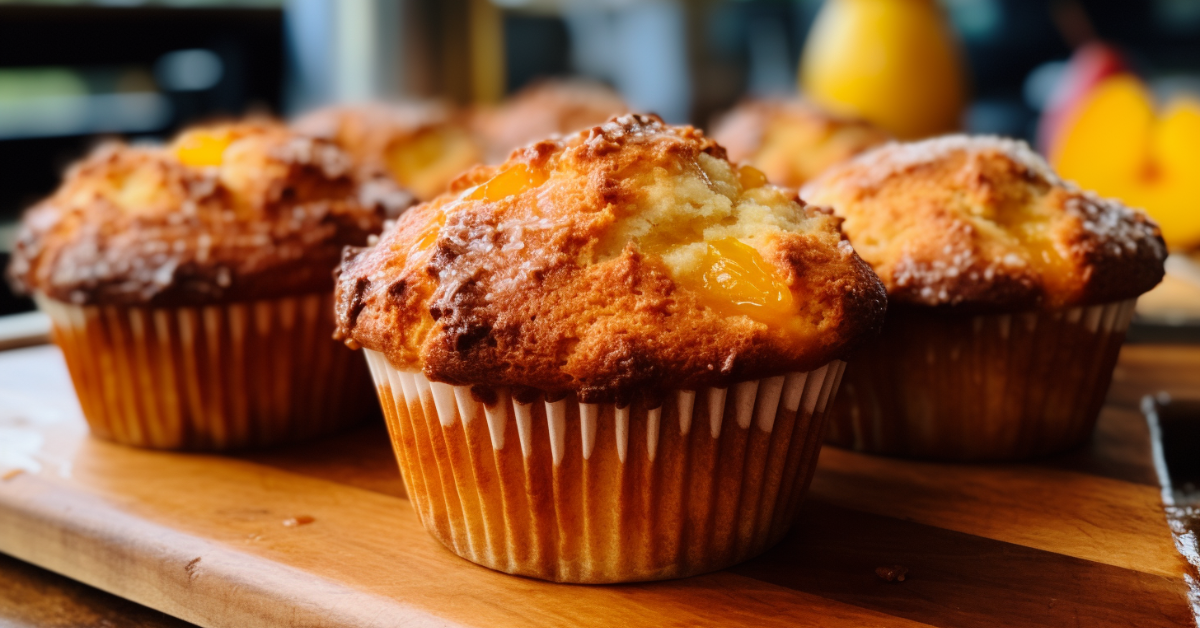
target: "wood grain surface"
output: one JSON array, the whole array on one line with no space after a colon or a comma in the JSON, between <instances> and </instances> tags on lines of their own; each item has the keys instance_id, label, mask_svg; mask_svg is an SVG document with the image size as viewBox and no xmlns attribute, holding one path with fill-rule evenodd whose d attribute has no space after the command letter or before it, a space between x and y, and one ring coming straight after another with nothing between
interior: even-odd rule
<instances>
[{"instance_id":1,"label":"wood grain surface","mask_svg":"<svg viewBox=\"0 0 1200 628\"><path fill-rule=\"evenodd\" d=\"M1094 441L1083 449L1036 463L1008 465L950 465L871 457L827 447L799 524L783 543L758 559L717 574L661 583L605 586L556 585L492 572L455 557L425 533L408 503L381 424L306 445L229 457L151 452L127 448L88 438L58 351L48 346L0 353L0 428L41 435L41 443L25 452L38 466L0 479L0 551L202 626L610 626L623 625L894 626L1194 626L1185 577L1187 565L1175 550L1162 511L1144 423L1136 410L1140 396L1161 390L1195 396L1200 378L1200 348L1131 346L1126 347ZM905 581L886 582L875 571L896 564L909 569Z\"/></svg>"}]
</instances>

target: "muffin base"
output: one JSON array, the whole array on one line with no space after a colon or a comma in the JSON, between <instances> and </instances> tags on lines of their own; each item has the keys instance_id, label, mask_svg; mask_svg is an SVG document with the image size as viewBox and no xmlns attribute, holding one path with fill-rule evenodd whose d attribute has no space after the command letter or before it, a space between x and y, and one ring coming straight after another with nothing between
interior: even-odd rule
<instances>
[{"instance_id":1,"label":"muffin base","mask_svg":"<svg viewBox=\"0 0 1200 628\"><path fill-rule=\"evenodd\" d=\"M1050 454L1078 446L1090 437L1105 397L1136 300L1049 312L968 316L933 316L922 312L890 311L880 340L851 357L841 397L831 410L828 443L865 452L927 459L973 461L1022 459Z\"/></svg>"},{"instance_id":2,"label":"muffin base","mask_svg":"<svg viewBox=\"0 0 1200 628\"><path fill-rule=\"evenodd\" d=\"M217 450L265 446L307 438L348 426L374 413L370 399L370 374L353 352L333 340L332 295L316 294L295 297L200 307L157 308L116 306L77 306L39 297L38 306L52 318L54 341L61 347L85 416L93 435L120 443L156 449Z\"/></svg>"},{"instance_id":3,"label":"muffin base","mask_svg":"<svg viewBox=\"0 0 1200 628\"><path fill-rule=\"evenodd\" d=\"M428 381L422 374L395 370L382 354L367 350L367 355L410 499L425 528L455 554L491 569L560 582L605 583L671 579L717 570L755 556L780 540L791 526L815 468L826 425L825 408L835 392L845 364L836 361L814 371L740 383L729 388L670 392L657 409L638 402L621 409L614 404L583 404L573 399L518 401L505 389L486 391L489 403L480 402L470 388Z\"/></svg>"}]
</instances>

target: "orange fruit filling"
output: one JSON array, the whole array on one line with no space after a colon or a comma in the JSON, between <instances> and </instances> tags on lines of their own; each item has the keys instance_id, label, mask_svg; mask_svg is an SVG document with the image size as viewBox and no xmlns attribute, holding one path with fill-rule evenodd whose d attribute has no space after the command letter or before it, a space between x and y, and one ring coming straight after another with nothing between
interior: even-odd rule
<instances>
[{"instance_id":1,"label":"orange fruit filling","mask_svg":"<svg viewBox=\"0 0 1200 628\"><path fill-rule=\"evenodd\" d=\"M435 242L440 232L440 228L446 223L446 214L439 210L436 220L430 222L421 233L421 236L417 243L416 250L425 250Z\"/></svg>"},{"instance_id":2,"label":"orange fruit filling","mask_svg":"<svg viewBox=\"0 0 1200 628\"><path fill-rule=\"evenodd\" d=\"M470 200L482 200L492 202L507 198L541 185L548 179L548 175L540 170L532 169L525 164L518 164L505 170L486 182L476 187L466 198Z\"/></svg>"},{"instance_id":3,"label":"orange fruit filling","mask_svg":"<svg viewBox=\"0 0 1200 628\"><path fill-rule=\"evenodd\" d=\"M223 162L224 153L234 139L230 133L223 132L195 131L186 134L177 140L174 150L176 158L185 165L191 167L203 167L220 166Z\"/></svg>"},{"instance_id":4,"label":"orange fruit filling","mask_svg":"<svg viewBox=\"0 0 1200 628\"><path fill-rule=\"evenodd\" d=\"M701 304L725 316L744 315L764 323L781 323L794 314L794 298L788 285L777 277L773 268L756 249L732 237L707 243L707 251L698 269L679 279L680 283L696 292Z\"/></svg>"},{"instance_id":5,"label":"orange fruit filling","mask_svg":"<svg viewBox=\"0 0 1200 628\"><path fill-rule=\"evenodd\" d=\"M747 190L761 187L768 182L766 175L761 171L754 167L749 165L743 165L738 168L737 172L738 178L743 190Z\"/></svg>"}]
</instances>

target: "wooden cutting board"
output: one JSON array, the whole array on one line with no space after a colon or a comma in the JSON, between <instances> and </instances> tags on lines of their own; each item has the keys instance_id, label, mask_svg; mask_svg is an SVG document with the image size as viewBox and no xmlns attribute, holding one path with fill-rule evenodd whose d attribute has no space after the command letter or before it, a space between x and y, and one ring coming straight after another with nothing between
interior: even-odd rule
<instances>
[{"instance_id":1,"label":"wooden cutting board","mask_svg":"<svg viewBox=\"0 0 1200 628\"><path fill-rule=\"evenodd\" d=\"M1188 566L1176 551L1162 511L1145 425L1135 408L1141 395L1163 389L1180 393L1200 386L1200 348L1132 346L1126 348L1095 441L1085 449L1035 464L945 465L869 457L827 447L800 522L786 540L759 559L717 574L661 583L605 586L557 585L493 572L453 556L424 532L408 503L382 427L375 425L319 443L234 457L161 453L130 449L88 438L59 352L50 346L0 352L0 458L7 466L0 480L0 551L203 626L625 626L629 625L884 626L1186 626L1194 622L1185 576ZM886 582L875 571L894 564L910 570L904 582Z\"/></svg>"}]
</instances>

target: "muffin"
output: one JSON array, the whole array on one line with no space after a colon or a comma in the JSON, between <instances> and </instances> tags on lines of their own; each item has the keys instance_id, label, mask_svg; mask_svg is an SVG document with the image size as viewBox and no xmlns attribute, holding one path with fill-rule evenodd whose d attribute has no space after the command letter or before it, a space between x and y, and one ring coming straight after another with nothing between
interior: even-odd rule
<instances>
[{"instance_id":1,"label":"muffin","mask_svg":"<svg viewBox=\"0 0 1200 628\"><path fill-rule=\"evenodd\" d=\"M357 166L371 175L382 173L394 179L399 185L412 192L421 200L428 200L442 193L456 176L483 159L483 146L472 134L466 115L447 104L438 102L408 102L388 105L378 104L332 107L315 111L298 119L293 126L298 132L333 141L350 154Z\"/></svg>"},{"instance_id":2,"label":"muffin","mask_svg":"<svg viewBox=\"0 0 1200 628\"><path fill-rule=\"evenodd\" d=\"M839 233L837 218L799 203L794 192L768 185L760 173L730 165L721 147L691 127L670 127L655 116L629 114L578 133L528 145L500 166L475 168L454 183L451 192L410 211L372 247L348 252L337 283L338 335L366 351L412 503L427 530L456 554L499 571L557 581L591 583L665 579L720 569L764 551L789 529L812 474L825 430L825 409L836 390L847 351L882 322L886 299L882 286Z\"/></svg>"},{"instance_id":3,"label":"muffin","mask_svg":"<svg viewBox=\"0 0 1200 628\"><path fill-rule=\"evenodd\" d=\"M169 146L104 145L69 170L59 190L24 215L9 274L17 290L32 294L52 320L54 340L62 349L86 418L94 435L120 443L162 449L217 450L274 444L328 432L378 412L362 397L371 391L369 374L355 355L333 339L332 275L345 245L361 245L381 230L387 212L398 214L412 199L388 181L356 181L347 155L328 142L297 136L279 124L265 121L218 125L185 132Z\"/></svg>"},{"instance_id":4,"label":"muffin","mask_svg":"<svg viewBox=\"0 0 1200 628\"><path fill-rule=\"evenodd\" d=\"M864 151L887 142L891 138L887 133L865 121L836 116L800 100L765 99L745 101L723 116L714 126L713 139L725 146L731 161L749 163L763 172L772 183L798 188L831 166L844 161Z\"/></svg>"},{"instance_id":5,"label":"muffin","mask_svg":"<svg viewBox=\"0 0 1200 628\"><path fill-rule=\"evenodd\" d=\"M553 79L536 82L520 91L498 106L477 108L472 117L472 124L475 132L485 146L489 163L501 162L506 159L511 151L526 144L554 135L572 132L602 123L612 116L628 112L629 108L618 94L603 84L580 79Z\"/></svg>"},{"instance_id":6,"label":"muffin","mask_svg":"<svg viewBox=\"0 0 1200 628\"><path fill-rule=\"evenodd\" d=\"M917 143L887 145L834 168L801 190L807 200L833 207L856 250L874 268L889 292L889 311L880 342L864 347L850 361L842 397L831 420L830 443L869 452L951 460L1010 460L1050 454L1081 444L1093 431L1137 297L1162 280L1166 251L1158 228L1145 214L1082 190L1060 178L1022 142L986 137L950 136Z\"/></svg>"}]
</instances>

